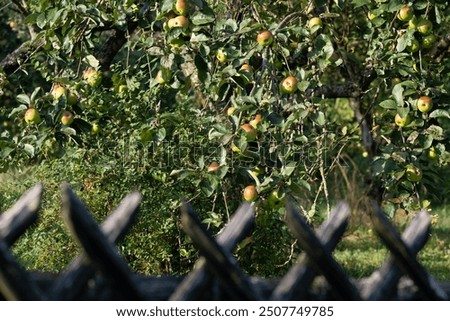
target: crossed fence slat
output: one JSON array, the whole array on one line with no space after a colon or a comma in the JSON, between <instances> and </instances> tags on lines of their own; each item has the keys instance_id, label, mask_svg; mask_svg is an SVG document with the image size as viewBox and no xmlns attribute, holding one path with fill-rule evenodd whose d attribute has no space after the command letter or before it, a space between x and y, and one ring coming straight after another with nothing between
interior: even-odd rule
<instances>
[{"instance_id":1,"label":"crossed fence slat","mask_svg":"<svg viewBox=\"0 0 450 321\"><path fill-rule=\"evenodd\" d=\"M255 206L244 202L221 232L214 238L200 221L193 208L187 203L182 203L180 220L183 228L201 254L192 271L184 277L139 275L133 272L114 245L126 235L136 218L141 198L138 192L130 193L99 227L85 206L67 184L62 184L63 217L73 237L81 246L81 253L71 262L66 270L56 275L26 271L15 259L10 248L15 242L37 218L42 192L42 185L37 185L23 195L11 209L0 215L0 294L7 300L72 300L77 299L96 300L199 300L203 299L216 300L230 299L239 300L296 300L321 299L366 300L409 299L448 300L450 292L450 283L436 281L415 258L417 254L427 241L430 227L430 218L426 210L418 213L401 236L375 203L372 216L373 226L390 253L383 265L369 277L359 280L352 279L333 257L332 253L346 229L350 212L347 203L340 202L316 233L290 201L286 203L286 222L303 251L284 277L277 279L266 279L256 276L249 276L240 267L232 252L241 240L250 234L255 220ZM326 281L315 283L314 279Z\"/></svg>"}]
</instances>

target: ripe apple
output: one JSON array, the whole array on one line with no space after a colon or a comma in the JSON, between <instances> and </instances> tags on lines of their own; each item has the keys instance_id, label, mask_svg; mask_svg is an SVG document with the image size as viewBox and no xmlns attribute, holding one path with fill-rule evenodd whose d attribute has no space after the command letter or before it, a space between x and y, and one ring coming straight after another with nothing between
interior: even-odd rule
<instances>
[{"instance_id":1,"label":"ripe apple","mask_svg":"<svg viewBox=\"0 0 450 321\"><path fill-rule=\"evenodd\" d=\"M256 131L254 127L247 123L247 124L242 125L241 127L244 131L248 142L253 141L255 140L257 135Z\"/></svg>"},{"instance_id":2,"label":"ripe apple","mask_svg":"<svg viewBox=\"0 0 450 321\"><path fill-rule=\"evenodd\" d=\"M88 68L83 74L83 78L90 86L95 87L100 84L101 80L101 73L98 71L91 68Z\"/></svg>"},{"instance_id":3,"label":"ripe apple","mask_svg":"<svg viewBox=\"0 0 450 321\"><path fill-rule=\"evenodd\" d=\"M427 96L421 96L417 101L417 108L423 113L427 112L431 109L433 105L432 98L431 98Z\"/></svg>"},{"instance_id":4,"label":"ripe apple","mask_svg":"<svg viewBox=\"0 0 450 321\"><path fill-rule=\"evenodd\" d=\"M66 93L66 89L62 86L58 84L54 84L51 91L51 94L55 100L57 100Z\"/></svg>"},{"instance_id":5,"label":"ripe apple","mask_svg":"<svg viewBox=\"0 0 450 321\"><path fill-rule=\"evenodd\" d=\"M254 119L252 119L249 123L252 127L256 129L259 123L261 122L262 118L260 114L256 114L258 115L255 115Z\"/></svg>"},{"instance_id":6,"label":"ripe apple","mask_svg":"<svg viewBox=\"0 0 450 321\"><path fill-rule=\"evenodd\" d=\"M420 49L420 45L418 40L416 39L412 39L411 42L411 44L407 47L408 51L412 53L416 52Z\"/></svg>"},{"instance_id":7,"label":"ripe apple","mask_svg":"<svg viewBox=\"0 0 450 321\"><path fill-rule=\"evenodd\" d=\"M100 127L98 123L93 123L92 126L91 130L93 134L98 134L100 131Z\"/></svg>"},{"instance_id":8,"label":"ripe apple","mask_svg":"<svg viewBox=\"0 0 450 321\"><path fill-rule=\"evenodd\" d=\"M418 32L425 35L431 33L433 25L432 24L429 20L423 18L419 20L419 21L417 24L417 28Z\"/></svg>"},{"instance_id":9,"label":"ripe apple","mask_svg":"<svg viewBox=\"0 0 450 321\"><path fill-rule=\"evenodd\" d=\"M410 123L411 121L409 114L402 118L398 113L395 116L395 124L399 127L404 127Z\"/></svg>"},{"instance_id":10,"label":"ripe apple","mask_svg":"<svg viewBox=\"0 0 450 321\"><path fill-rule=\"evenodd\" d=\"M218 51L217 49L216 56L217 60L222 63L226 62L228 57L228 53L223 49L219 49Z\"/></svg>"},{"instance_id":11,"label":"ripe apple","mask_svg":"<svg viewBox=\"0 0 450 321\"><path fill-rule=\"evenodd\" d=\"M66 126L68 126L73 123L74 117L74 116L72 112L68 111L64 111L61 118L61 123Z\"/></svg>"},{"instance_id":12,"label":"ripe apple","mask_svg":"<svg viewBox=\"0 0 450 321\"><path fill-rule=\"evenodd\" d=\"M414 15L414 11L413 7L409 6L403 6L399 11L397 15L398 19L402 21L408 21L412 19Z\"/></svg>"},{"instance_id":13,"label":"ripe apple","mask_svg":"<svg viewBox=\"0 0 450 321\"><path fill-rule=\"evenodd\" d=\"M297 85L298 83L296 77L292 76L288 76L281 82L280 87L282 93L289 94L294 93L297 89Z\"/></svg>"},{"instance_id":14,"label":"ripe apple","mask_svg":"<svg viewBox=\"0 0 450 321\"><path fill-rule=\"evenodd\" d=\"M430 48L435 44L436 40L436 36L433 34L428 34L430 35L425 35L422 39L422 47L426 48Z\"/></svg>"},{"instance_id":15,"label":"ripe apple","mask_svg":"<svg viewBox=\"0 0 450 321\"><path fill-rule=\"evenodd\" d=\"M175 4L174 3L173 11L179 15L184 16L189 13L190 6L189 2L186 0L177 0Z\"/></svg>"},{"instance_id":16,"label":"ripe apple","mask_svg":"<svg viewBox=\"0 0 450 321\"><path fill-rule=\"evenodd\" d=\"M34 108L29 108L25 113L25 114L24 118L26 123L30 125L33 124L35 125L39 123L41 120L39 112Z\"/></svg>"},{"instance_id":17,"label":"ripe apple","mask_svg":"<svg viewBox=\"0 0 450 321\"><path fill-rule=\"evenodd\" d=\"M272 33L268 30L264 30L257 34L257 41L259 45L264 46L262 47L268 46L272 43L274 38Z\"/></svg>"},{"instance_id":18,"label":"ripe apple","mask_svg":"<svg viewBox=\"0 0 450 321\"><path fill-rule=\"evenodd\" d=\"M176 28L187 28L189 25L189 19L184 16L178 16L174 18L168 20L168 24L169 29Z\"/></svg>"},{"instance_id":19,"label":"ripe apple","mask_svg":"<svg viewBox=\"0 0 450 321\"><path fill-rule=\"evenodd\" d=\"M251 185L249 185L245 187L243 191L243 196L244 200L248 201L250 202L255 200L257 196L257 192L255 186Z\"/></svg>"},{"instance_id":20,"label":"ripe apple","mask_svg":"<svg viewBox=\"0 0 450 321\"><path fill-rule=\"evenodd\" d=\"M314 27L317 26L321 27L322 25L322 20L318 17L315 17L311 18L308 22L308 27L310 30Z\"/></svg>"},{"instance_id":21,"label":"ripe apple","mask_svg":"<svg viewBox=\"0 0 450 321\"><path fill-rule=\"evenodd\" d=\"M216 162L213 162L208 166L207 171L208 173L213 172L217 172L217 169L218 171L220 165Z\"/></svg>"},{"instance_id":22,"label":"ripe apple","mask_svg":"<svg viewBox=\"0 0 450 321\"><path fill-rule=\"evenodd\" d=\"M240 69L240 71L242 71L251 72L249 73L253 72L253 67L251 65L247 64L243 64Z\"/></svg>"},{"instance_id":23,"label":"ripe apple","mask_svg":"<svg viewBox=\"0 0 450 321\"><path fill-rule=\"evenodd\" d=\"M421 180L423 175L421 170L417 167L413 165L408 165L406 171L406 178L411 182L417 182Z\"/></svg>"},{"instance_id":24,"label":"ripe apple","mask_svg":"<svg viewBox=\"0 0 450 321\"><path fill-rule=\"evenodd\" d=\"M276 209L280 208L283 204L283 198L280 194L278 190L273 190L268 197L267 201L267 205L272 209Z\"/></svg>"}]
</instances>

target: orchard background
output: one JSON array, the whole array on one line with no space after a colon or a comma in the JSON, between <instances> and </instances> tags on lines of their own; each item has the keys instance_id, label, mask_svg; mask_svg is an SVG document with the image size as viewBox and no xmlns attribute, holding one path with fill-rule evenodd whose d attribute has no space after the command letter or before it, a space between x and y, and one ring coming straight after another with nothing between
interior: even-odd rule
<instances>
[{"instance_id":1,"label":"orchard background","mask_svg":"<svg viewBox=\"0 0 450 321\"><path fill-rule=\"evenodd\" d=\"M287 196L305 213L312 225L320 223L339 199L347 200L352 208L353 230L341 247L340 258L352 273L362 275L370 273L371 264L385 254L369 229L370 202L379 202L391 220L400 225L409 220L419 208L429 208L437 232L428 253L431 267L443 263L448 277L449 256L448 231L450 227L449 193L450 11L448 1L355 0L351 1L168 0L156 1L110 0L16 0L0 2L0 210L5 211L29 186L42 181L46 192L40 222L22 238L13 249L28 267L54 271L64 268L77 251L60 219L59 183L67 180L100 221L130 190L138 189L143 195L142 213L130 236L119 247L136 271L151 274L183 274L190 269L198 254L178 225L180 199L190 200L212 232L218 233L241 202L246 188L245 198L257 203L257 219L253 235L240 244L235 254L243 268L249 273L265 276L280 275L294 262L299 250L284 223L284 200ZM364 237L368 239L368 255L352 248ZM359 266L358 256L370 266Z\"/></svg>"}]
</instances>

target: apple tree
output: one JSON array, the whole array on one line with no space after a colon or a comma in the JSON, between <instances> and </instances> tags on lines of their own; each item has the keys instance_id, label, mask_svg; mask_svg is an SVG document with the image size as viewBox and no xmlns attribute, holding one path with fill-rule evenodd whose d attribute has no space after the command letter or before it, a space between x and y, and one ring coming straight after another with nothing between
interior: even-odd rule
<instances>
[{"instance_id":1,"label":"apple tree","mask_svg":"<svg viewBox=\"0 0 450 321\"><path fill-rule=\"evenodd\" d=\"M159 186L158 192L191 199L207 212L204 221L218 230L226 222L232 210L244 199L257 201L261 233L254 238L272 235L277 250L277 240L289 233L282 226L284 198L292 198L312 221L320 218L321 208L328 214L332 201L343 198L353 200L356 206L368 199L381 203L391 218L398 211L412 212L440 201L448 194L448 183L441 180L449 164L450 9L447 1L356 0L344 1L180 0L142 1L14 0L0 11L3 22L0 29L3 51L0 57L0 119L2 123L0 161L1 170L62 158L72 162L76 154L95 161L99 151L108 161L120 160L125 171L143 178L138 186Z\"/></svg>"}]
</instances>

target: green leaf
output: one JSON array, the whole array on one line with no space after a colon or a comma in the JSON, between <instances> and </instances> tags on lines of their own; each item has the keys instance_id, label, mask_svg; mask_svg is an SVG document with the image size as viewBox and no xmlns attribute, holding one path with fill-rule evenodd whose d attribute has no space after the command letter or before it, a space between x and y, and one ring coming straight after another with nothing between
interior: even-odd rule
<instances>
[{"instance_id":1,"label":"green leaf","mask_svg":"<svg viewBox=\"0 0 450 321\"><path fill-rule=\"evenodd\" d=\"M440 127L436 125L431 125L426 131L426 133L432 136L434 140L443 140L445 137L443 128Z\"/></svg>"},{"instance_id":2,"label":"green leaf","mask_svg":"<svg viewBox=\"0 0 450 321\"><path fill-rule=\"evenodd\" d=\"M31 104L31 100L29 96L25 94L19 94L18 96L17 94L17 98L16 96L18 102L22 103L28 106Z\"/></svg>"},{"instance_id":3,"label":"green leaf","mask_svg":"<svg viewBox=\"0 0 450 321\"><path fill-rule=\"evenodd\" d=\"M33 157L35 154L35 150L33 146L29 144L24 144L24 151L31 157Z\"/></svg>"},{"instance_id":4,"label":"green leaf","mask_svg":"<svg viewBox=\"0 0 450 321\"><path fill-rule=\"evenodd\" d=\"M403 92L404 90L401 84L396 84L398 85L395 85L392 91L393 98L394 98L397 104L397 106L402 107L404 103L403 96Z\"/></svg>"},{"instance_id":5,"label":"green leaf","mask_svg":"<svg viewBox=\"0 0 450 321\"><path fill-rule=\"evenodd\" d=\"M450 118L450 115L448 111L443 109L437 109L433 111L432 111L429 116L431 118L442 118L440 117L446 118Z\"/></svg>"},{"instance_id":6,"label":"green leaf","mask_svg":"<svg viewBox=\"0 0 450 321\"><path fill-rule=\"evenodd\" d=\"M387 99L389 100L382 101L380 104L381 107L387 109L395 109L397 108L397 104L396 101L395 101L391 99Z\"/></svg>"},{"instance_id":7,"label":"green leaf","mask_svg":"<svg viewBox=\"0 0 450 321\"><path fill-rule=\"evenodd\" d=\"M197 11L191 16L191 20L194 25L203 25L207 24L212 23L215 19L214 15L204 13L204 12Z\"/></svg>"}]
</instances>

